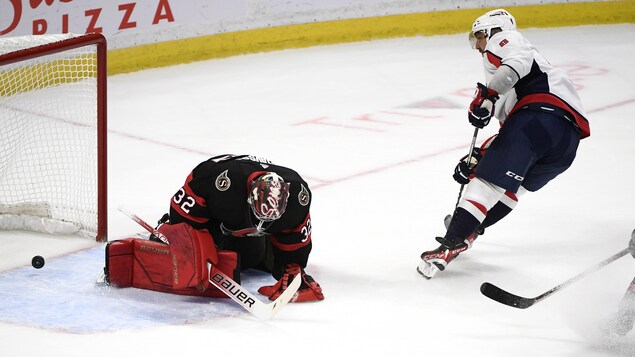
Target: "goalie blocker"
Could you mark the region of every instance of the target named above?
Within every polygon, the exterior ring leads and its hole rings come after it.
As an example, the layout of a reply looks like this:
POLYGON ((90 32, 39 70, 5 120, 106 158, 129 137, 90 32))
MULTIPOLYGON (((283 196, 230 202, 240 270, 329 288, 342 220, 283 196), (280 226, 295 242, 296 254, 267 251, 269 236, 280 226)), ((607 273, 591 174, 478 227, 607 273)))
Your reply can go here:
POLYGON ((105 282, 110 285, 118 287, 132 287, 175 294, 214 297, 227 297, 225 293, 210 284, 207 262, 211 262, 215 267, 238 282, 240 282, 240 273, 237 253, 232 251, 216 250, 213 238, 207 230, 197 230, 185 223, 180 223, 172 225, 165 224, 159 227, 158 231, 169 239, 169 245, 140 238, 130 238, 109 242, 106 247, 105 254, 105 282))

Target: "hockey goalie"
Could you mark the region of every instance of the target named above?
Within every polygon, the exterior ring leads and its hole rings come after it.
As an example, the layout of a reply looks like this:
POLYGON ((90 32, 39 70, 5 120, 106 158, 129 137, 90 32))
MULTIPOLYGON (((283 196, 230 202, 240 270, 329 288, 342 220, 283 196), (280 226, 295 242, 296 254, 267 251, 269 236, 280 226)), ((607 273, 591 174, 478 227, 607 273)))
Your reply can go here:
POLYGON ((217 297, 225 297, 224 293, 210 285, 207 267, 207 262, 239 283, 241 269, 257 269, 271 273, 277 281, 274 285, 259 287, 258 292, 272 300, 279 297, 295 277, 301 279, 300 287, 290 302, 318 301, 324 298, 320 285, 305 271, 312 246, 310 212, 311 193, 307 183, 293 170, 253 156, 243 155, 221 155, 209 159, 196 166, 187 177, 184 184, 172 198, 169 212, 163 216, 156 231, 149 239, 129 238, 110 242, 106 249, 105 281, 114 287, 133 287, 178 294, 217 297))

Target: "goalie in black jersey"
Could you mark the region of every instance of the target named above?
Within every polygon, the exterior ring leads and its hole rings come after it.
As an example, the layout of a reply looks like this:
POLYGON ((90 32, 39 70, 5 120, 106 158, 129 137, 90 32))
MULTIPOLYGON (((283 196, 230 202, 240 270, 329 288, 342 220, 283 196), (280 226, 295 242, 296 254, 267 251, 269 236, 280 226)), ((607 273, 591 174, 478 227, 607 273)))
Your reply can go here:
POLYGON ((296 296, 291 300, 296 302, 322 300, 323 296, 320 285, 309 275, 304 272, 312 248, 310 207, 311 201, 311 192, 308 185, 297 172, 291 169, 273 164, 268 160, 246 155, 222 155, 208 159, 194 168, 183 185, 172 198, 169 215, 164 216, 160 223, 178 224, 184 222, 196 229, 207 229, 211 234, 218 249, 238 252, 241 269, 257 269, 269 272, 279 281, 273 286, 263 286, 257 291, 274 301, 290 284, 289 278, 301 273, 302 284, 296 296))

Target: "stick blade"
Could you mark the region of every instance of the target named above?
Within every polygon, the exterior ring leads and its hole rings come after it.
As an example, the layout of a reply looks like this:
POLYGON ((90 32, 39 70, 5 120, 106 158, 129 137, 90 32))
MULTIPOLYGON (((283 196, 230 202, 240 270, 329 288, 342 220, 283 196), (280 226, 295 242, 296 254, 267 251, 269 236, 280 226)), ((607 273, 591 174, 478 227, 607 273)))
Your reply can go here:
POLYGON ((491 299, 503 304, 520 309, 525 309, 531 306, 535 303, 535 299, 526 298, 510 293, 488 282, 486 282, 481 285, 480 290, 482 294, 491 299))
POLYGON ((297 274, 287 288, 275 301, 269 304, 272 306, 271 311, 271 317, 275 316, 278 312, 281 309, 292 300, 299 289, 302 281, 300 274, 297 274))
POLYGON ((288 303, 292 301, 301 284, 302 280, 300 276, 296 276, 283 293, 274 301, 270 303, 264 303, 239 284, 232 279, 220 270, 215 268, 208 260, 207 267, 209 274, 209 282, 223 292, 229 297, 260 320, 268 320, 274 316, 288 303))

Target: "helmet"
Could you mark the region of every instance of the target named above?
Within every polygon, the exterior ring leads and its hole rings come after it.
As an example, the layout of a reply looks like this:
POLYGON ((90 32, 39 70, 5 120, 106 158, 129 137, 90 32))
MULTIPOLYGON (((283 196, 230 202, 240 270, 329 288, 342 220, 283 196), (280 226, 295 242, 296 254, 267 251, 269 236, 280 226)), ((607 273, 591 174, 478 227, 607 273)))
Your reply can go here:
POLYGON ((254 180, 249 183, 248 202, 253 212, 257 219, 267 222, 279 219, 285 211, 289 195, 289 183, 285 183, 283 178, 274 172, 268 172, 259 176, 254 180))
POLYGON ((499 28, 504 31, 515 31, 517 30, 515 18, 507 11, 503 9, 497 9, 488 12, 476 19, 472 25, 472 29, 469 35, 470 41, 472 48, 475 48, 475 33, 483 31, 488 39, 491 37, 491 30, 494 28, 499 28))

